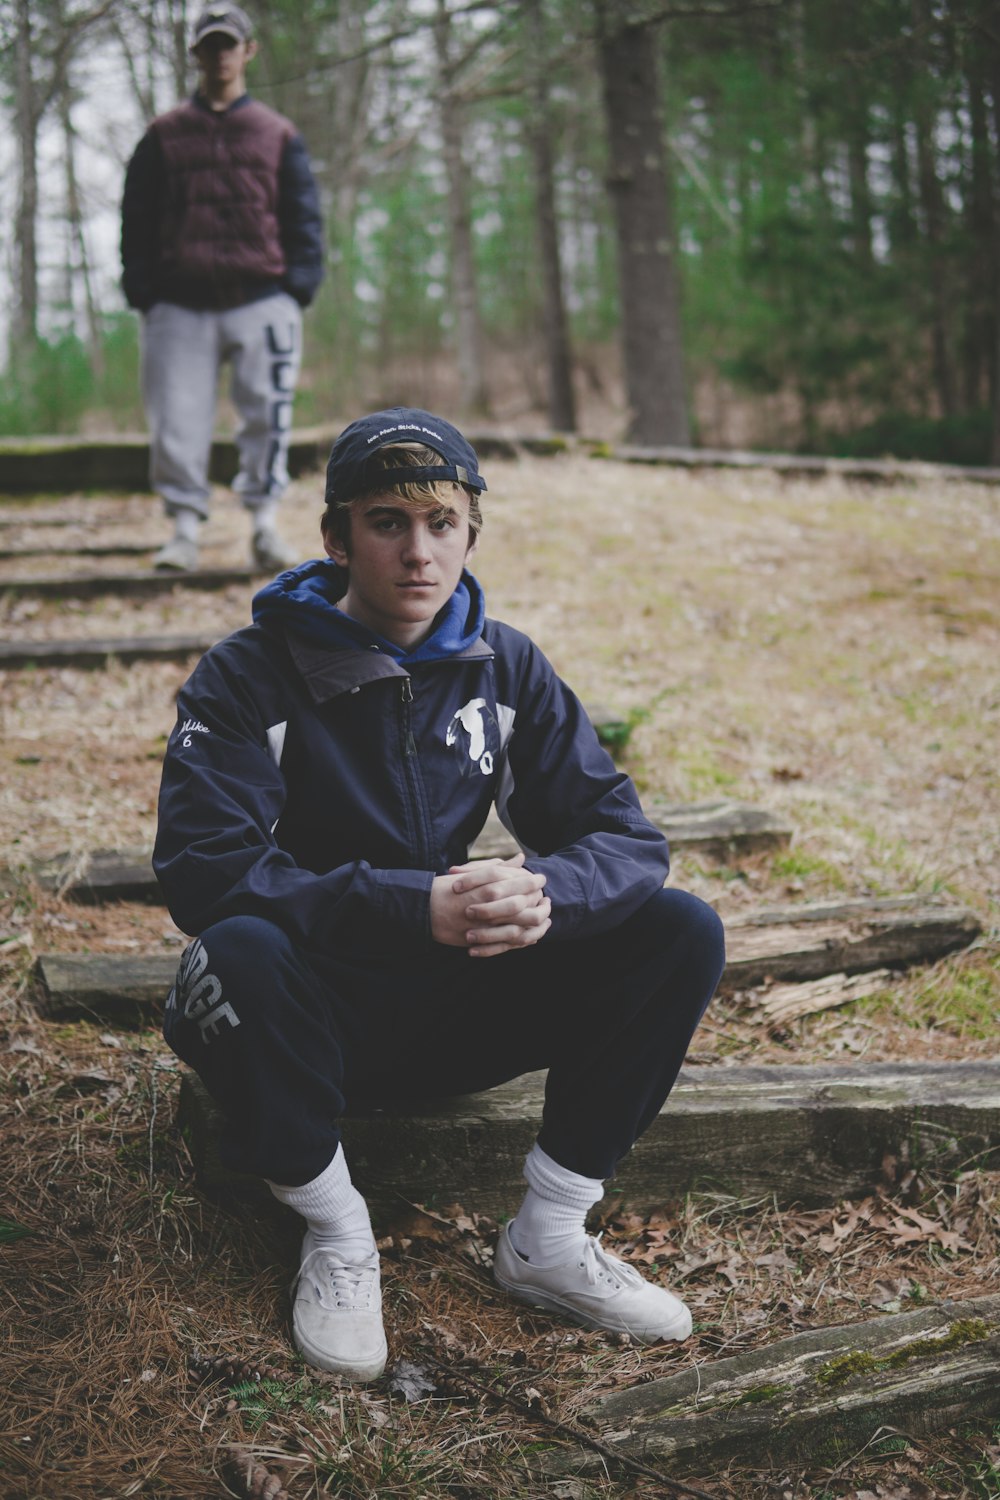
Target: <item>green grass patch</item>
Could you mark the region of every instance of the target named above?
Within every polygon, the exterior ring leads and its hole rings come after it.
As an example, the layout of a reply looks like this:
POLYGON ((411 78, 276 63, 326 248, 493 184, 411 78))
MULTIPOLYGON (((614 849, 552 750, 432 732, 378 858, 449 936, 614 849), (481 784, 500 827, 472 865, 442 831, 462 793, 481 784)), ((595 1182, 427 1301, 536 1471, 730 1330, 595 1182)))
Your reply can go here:
POLYGON ((846 890, 847 883, 843 869, 823 857, 809 854, 800 849, 793 848, 776 855, 772 863, 772 873, 776 878, 786 880, 819 881, 836 890, 846 890))
POLYGON ((996 1019, 1000 1003, 1000 972, 995 955, 981 949, 930 967, 911 977, 909 982, 896 990, 866 997, 853 1002, 856 1012, 863 1016, 885 1015, 886 1011, 916 1030, 943 1030, 966 1040, 988 1040, 996 1035, 996 1019))

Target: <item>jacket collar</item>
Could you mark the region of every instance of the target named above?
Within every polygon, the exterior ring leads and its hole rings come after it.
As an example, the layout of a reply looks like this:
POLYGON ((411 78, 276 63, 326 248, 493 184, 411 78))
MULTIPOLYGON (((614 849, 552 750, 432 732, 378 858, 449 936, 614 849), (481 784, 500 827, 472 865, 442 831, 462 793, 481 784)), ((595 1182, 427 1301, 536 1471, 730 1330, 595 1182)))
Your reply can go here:
MULTIPOLYGON (((406 679, 412 674, 387 654, 377 649, 329 648, 287 630, 282 630, 294 664, 314 703, 322 703, 376 681, 389 678, 406 679)), ((465 648, 442 661, 490 660, 495 654, 484 638, 480 637, 465 648)))

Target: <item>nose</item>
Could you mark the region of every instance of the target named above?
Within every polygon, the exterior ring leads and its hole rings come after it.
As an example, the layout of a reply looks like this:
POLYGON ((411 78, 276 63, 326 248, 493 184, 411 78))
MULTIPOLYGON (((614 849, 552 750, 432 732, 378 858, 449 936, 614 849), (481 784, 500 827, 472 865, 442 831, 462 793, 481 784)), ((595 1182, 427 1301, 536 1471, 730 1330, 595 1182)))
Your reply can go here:
POLYGON ((430 545, 430 533, 428 528, 419 517, 415 517, 413 525, 409 528, 403 553, 403 560, 410 566, 422 566, 432 561, 432 553, 430 545))

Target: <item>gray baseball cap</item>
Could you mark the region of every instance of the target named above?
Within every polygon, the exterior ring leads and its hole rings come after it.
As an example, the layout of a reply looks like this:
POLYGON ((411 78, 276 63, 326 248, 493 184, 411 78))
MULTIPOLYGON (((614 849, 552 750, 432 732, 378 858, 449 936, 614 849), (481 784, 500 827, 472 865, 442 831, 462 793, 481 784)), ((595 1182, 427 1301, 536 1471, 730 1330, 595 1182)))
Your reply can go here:
POLYGON ((214 33, 221 33, 230 37, 237 42, 245 42, 251 40, 253 33, 253 25, 248 15, 239 6, 219 4, 208 6, 200 13, 194 27, 191 47, 192 51, 208 36, 214 33))

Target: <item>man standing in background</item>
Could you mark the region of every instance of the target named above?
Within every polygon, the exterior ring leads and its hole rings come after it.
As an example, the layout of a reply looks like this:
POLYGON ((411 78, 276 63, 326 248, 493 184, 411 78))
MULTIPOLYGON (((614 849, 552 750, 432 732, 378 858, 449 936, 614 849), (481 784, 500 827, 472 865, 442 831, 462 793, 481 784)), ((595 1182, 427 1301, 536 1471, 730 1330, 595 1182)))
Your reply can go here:
POLYGON ((277 507, 288 481, 287 458, 293 397, 300 364, 302 309, 310 303, 322 277, 322 236, 318 196, 304 141, 289 120, 249 97, 245 69, 257 50, 250 18, 235 4, 204 8, 195 25, 191 47, 199 68, 199 88, 192 98, 153 121, 127 166, 122 213, 123 290, 130 305, 142 313, 142 388, 150 433, 151 481, 174 524, 174 534, 153 558, 155 568, 192 572, 198 565, 200 524, 207 518, 210 492, 208 473, 221 365, 231 364, 231 395, 241 419, 237 440, 240 468, 233 484, 252 520, 252 562, 272 573, 295 561, 276 532, 277 507))

